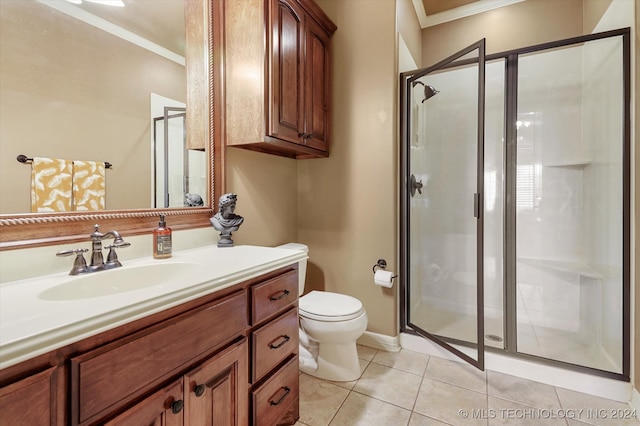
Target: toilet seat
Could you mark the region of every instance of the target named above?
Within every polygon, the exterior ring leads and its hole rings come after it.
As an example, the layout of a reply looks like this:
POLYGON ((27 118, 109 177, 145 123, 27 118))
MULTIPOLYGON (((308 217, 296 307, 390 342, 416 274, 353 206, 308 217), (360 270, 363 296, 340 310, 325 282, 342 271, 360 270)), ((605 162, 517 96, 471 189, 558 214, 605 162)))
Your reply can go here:
POLYGON ((361 302, 357 299, 347 295, 329 292, 315 290, 299 298, 299 313, 302 317, 319 321, 334 322, 351 320, 360 316, 365 312, 361 302))

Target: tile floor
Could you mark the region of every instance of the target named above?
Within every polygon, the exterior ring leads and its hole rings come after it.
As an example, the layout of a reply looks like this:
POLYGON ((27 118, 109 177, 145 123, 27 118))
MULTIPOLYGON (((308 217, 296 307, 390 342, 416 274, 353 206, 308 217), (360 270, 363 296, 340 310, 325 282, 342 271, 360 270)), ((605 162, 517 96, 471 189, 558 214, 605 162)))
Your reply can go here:
POLYGON ((491 371, 482 372, 466 364, 442 359, 415 352, 403 350, 397 353, 386 352, 359 345, 358 352, 363 373, 358 381, 344 383, 324 381, 302 373, 300 377, 300 418, 295 426, 358 425, 372 426, 473 425, 565 425, 569 426, 600 425, 640 425, 629 405, 491 371))

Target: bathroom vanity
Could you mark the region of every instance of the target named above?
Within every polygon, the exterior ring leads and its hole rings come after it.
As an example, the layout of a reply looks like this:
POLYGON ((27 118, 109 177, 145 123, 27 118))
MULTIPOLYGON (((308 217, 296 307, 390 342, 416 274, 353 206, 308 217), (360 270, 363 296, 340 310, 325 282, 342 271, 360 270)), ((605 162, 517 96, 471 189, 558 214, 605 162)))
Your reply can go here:
POLYGON ((7 424, 91 425, 96 424, 121 425, 141 424, 196 425, 200 424, 259 425, 294 424, 298 417, 298 262, 307 256, 298 251, 261 247, 239 246, 231 248, 208 247, 177 252, 168 260, 141 259, 129 262, 119 269, 75 277, 57 274, 48 277, 5 283, 0 286, 0 411, 7 424))

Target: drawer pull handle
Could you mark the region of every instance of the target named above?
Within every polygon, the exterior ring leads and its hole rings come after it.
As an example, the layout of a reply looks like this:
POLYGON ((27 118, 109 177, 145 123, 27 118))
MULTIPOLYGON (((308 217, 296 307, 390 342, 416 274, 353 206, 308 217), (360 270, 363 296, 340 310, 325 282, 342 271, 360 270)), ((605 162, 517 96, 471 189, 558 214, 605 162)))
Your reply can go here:
POLYGON ((196 396, 196 397, 200 397, 204 394, 205 390, 205 386, 204 384, 195 385, 193 390, 196 396))
POLYGON ((277 349, 281 347, 285 344, 290 340, 290 337, 286 335, 282 335, 283 339, 280 343, 276 345, 272 344, 269 344, 270 349, 277 349))
POLYGON ((278 296, 270 296, 270 301, 275 301, 280 300, 284 298, 290 294, 290 292, 286 289, 281 292, 283 293, 278 296))
POLYGON ((291 391, 292 390, 288 387, 283 387, 284 391, 285 391, 278 401, 270 401, 270 405, 273 406, 279 405, 289 394, 291 391))
POLYGON ((178 414, 183 408, 184 404, 183 400, 177 400, 172 403, 170 408, 173 414, 178 414))

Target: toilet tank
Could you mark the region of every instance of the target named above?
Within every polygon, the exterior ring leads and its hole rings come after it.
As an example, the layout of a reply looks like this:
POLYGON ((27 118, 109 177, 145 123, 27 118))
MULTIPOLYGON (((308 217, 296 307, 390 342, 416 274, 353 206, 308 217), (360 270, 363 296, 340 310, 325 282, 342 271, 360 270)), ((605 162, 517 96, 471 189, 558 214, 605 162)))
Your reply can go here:
MULTIPOLYGON (((307 259, 299 261, 299 296, 303 295, 305 286, 307 263, 307 259)), ((289 243, 275 247, 278 248, 302 251, 308 254, 308 246, 298 243, 289 243)))

